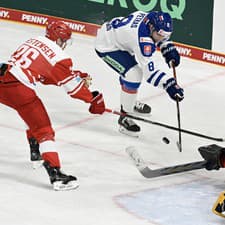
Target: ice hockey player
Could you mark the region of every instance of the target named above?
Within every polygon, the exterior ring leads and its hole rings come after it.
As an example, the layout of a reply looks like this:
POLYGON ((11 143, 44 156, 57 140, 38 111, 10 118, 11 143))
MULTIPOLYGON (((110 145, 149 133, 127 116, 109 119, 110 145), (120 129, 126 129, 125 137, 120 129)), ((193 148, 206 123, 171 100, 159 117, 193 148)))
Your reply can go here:
POLYGON ((25 122, 28 127, 27 134, 27 138, 29 142, 31 151, 31 160, 43 160, 43 165, 49 175, 50 181, 53 186, 54 190, 67 190, 74 189, 79 186, 75 176, 65 174, 61 170, 60 159, 55 144, 55 135, 48 115, 42 102, 36 94, 34 89, 37 82, 47 85, 56 85, 64 88, 67 94, 73 98, 78 99, 90 104, 89 111, 95 114, 102 114, 105 110, 104 100, 102 94, 97 91, 90 92, 89 87, 92 78, 86 73, 79 71, 72 70, 72 59, 68 56, 63 51, 71 38, 72 32, 70 28, 63 22, 59 21, 50 21, 46 28, 46 35, 30 39, 24 42, 11 56, 7 63, 0 64, 0 102, 16 110, 20 116, 25 122))
MULTIPOLYGON (((221 168, 225 168, 225 148, 214 144, 211 145, 203 146, 199 148, 199 151, 203 158, 207 161, 206 168, 208 170, 218 170, 221 168)), ((225 218, 225 191, 224 191, 220 193, 220 194, 212 209, 213 212, 218 215, 225 218)))
MULTIPOLYGON (((139 87, 143 79, 154 86, 165 89, 169 96, 174 100, 178 99, 180 101, 184 98, 183 89, 178 86, 175 79, 158 68, 152 56, 158 46, 161 50, 161 52, 166 62, 170 67, 173 61, 174 66, 178 66, 180 62, 180 57, 173 43, 169 40, 173 30, 172 19, 168 13, 154 11, 147 13, 141 11, 137 11, 125 17, 121 17, 113 18, 111 21, 104 23, 98 31, 95 44, 95 49, 98 56, 120 75, 121 93, 120 101, 121 105, 121 112, 126 113, 135 113, 149 114, 151 111, 151 107, 136 100, 139 87)), ((139 136, 140 128, 135 122, 125 116, 120 116, 118 122, 120 126, 120 132, 133 136, 139 136)))

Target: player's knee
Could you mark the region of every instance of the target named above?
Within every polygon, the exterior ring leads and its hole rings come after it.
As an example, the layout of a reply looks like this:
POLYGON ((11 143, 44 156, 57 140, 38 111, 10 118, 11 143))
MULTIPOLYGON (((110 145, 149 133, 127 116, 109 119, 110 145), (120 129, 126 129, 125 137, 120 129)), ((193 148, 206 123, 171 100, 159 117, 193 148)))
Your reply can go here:
POLYGON ((55 133, 51 126, 46 126, 48 127, 44 127, 34 130, 36 131, 32 131, 33 136, 35 137, 39 144, 40 143, 41 143, 45 141, 54 141, 55 137, 55 133))
POLYGON ((133 93, 137 93, 138 89, 139 88, 141 83, 139 82, 133 82, 127 81, 121 77, 120 76, 120 81, 121 87, 124 92, 131 93, 131 94, 133 93))

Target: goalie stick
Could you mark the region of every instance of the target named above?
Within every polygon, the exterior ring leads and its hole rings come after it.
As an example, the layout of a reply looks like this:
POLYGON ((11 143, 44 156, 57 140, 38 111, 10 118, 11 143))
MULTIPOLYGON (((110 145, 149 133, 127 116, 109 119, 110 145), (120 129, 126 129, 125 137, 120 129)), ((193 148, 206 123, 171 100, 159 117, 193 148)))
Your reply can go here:
POLYGON ((150 169, 139 154, 137 150, 132 146, 130 146, 126 148, 126 151, 129 156, 141 174, 146 178, 152 178, 157 177, 174 174, 177 173, 181 173, 194 170, 201 169, 205 168, 206 162, 205 160, 201 161, 197 161, 189 163, 176 165, 167 167, 165 167, 158 169, 150 169))

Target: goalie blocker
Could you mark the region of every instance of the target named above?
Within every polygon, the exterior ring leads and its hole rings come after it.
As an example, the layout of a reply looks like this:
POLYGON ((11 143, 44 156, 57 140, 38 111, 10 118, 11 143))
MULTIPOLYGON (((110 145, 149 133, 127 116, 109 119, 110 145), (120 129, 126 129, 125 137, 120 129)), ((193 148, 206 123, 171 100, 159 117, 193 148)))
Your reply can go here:
MULTIPOLYGON (((212 169, 218 170, 225 167, 225 148, 214 144, 211 145, 199 147, 199 151, 203 158, 207 161, 206 165, 206 169, 209 170, 214 170, 212 169)), ((224 218, 225 218, 225 191, 221 192, 213 206, 212 210, 215 214, 224 218)))
POLYGON ((207 161, 206 166, 205 168, 208 170, 218 170, 225 167, 225 148, 217 145, 216 144, 212 144, 212 145, 203 146, 198 149, 202 157, 207 161))

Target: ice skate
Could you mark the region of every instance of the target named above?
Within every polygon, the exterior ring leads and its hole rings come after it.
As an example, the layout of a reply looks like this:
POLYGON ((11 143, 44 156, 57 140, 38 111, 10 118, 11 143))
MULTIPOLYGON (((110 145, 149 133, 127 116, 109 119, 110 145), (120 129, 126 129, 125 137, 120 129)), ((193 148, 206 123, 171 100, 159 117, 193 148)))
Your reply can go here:
POLYGON ((29 138, 30 151, 30 161, 31 159, 33 169, 36 169, 42 166, 43 162, 39 149, 39 145, 36 139, 34 138, 29 138))
POLYGON ((55 167, 51 167, 48 162, 44 162, 43 164, 48 174, 50 179, 50 183, 53 185, 53 189, 57 191, 61 191, 68 190, 76 189, 79 185, 77 181, 77 178, 71 175, 67 175, 61 172, 60 168, 55 167))
POLYGON ((149 116, 151 112, 151 107, 148 105, 144 103, 142 103, 138 101, 136 101, 134 108, 134 112, 136 115, 145 116, 149 116))
POLYGON ((138 137, 140 132, 140 127, 131 119, 125 116, 120 116, 118 122, 119 126, 120 124, 119 130, 121 133, 134 137, 138 137))

